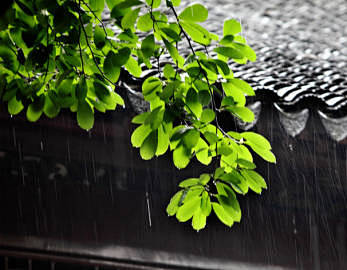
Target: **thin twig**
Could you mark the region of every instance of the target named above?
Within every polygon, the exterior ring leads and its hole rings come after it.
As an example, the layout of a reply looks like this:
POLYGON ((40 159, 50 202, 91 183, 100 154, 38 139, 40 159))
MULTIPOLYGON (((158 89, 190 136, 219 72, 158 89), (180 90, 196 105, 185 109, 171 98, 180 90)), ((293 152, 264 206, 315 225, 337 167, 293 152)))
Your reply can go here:
POLYGON ((84 34, 86 41, 88 47, 92 55, 93 60, 98 70, 104 79, 105 79, 113 85, 115 85, 103 72, 99 66, 99 65, 96 59, 93 51, 90 45, 87 34, 83 25, 83 23, 81 19, 80 0, 79 1, 79 9, 78 7, 79 18, 80 24, 84 34))

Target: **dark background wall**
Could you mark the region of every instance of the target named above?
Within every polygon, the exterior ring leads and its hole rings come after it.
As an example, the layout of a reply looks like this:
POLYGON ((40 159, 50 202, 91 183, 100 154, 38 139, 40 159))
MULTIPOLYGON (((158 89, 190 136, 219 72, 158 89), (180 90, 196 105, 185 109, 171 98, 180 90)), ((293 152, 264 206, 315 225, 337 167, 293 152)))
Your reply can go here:
POLYGON ((270 166, 257 158, 258 169, 267 180, 269 189, 260 196, 251 193, 240 199, 243 215, 241 222, 230 229, 219 223, 213 215, 209 217, 207 228, 197 233, 191 229, 190 224, 179 224, 176 219, 166 217, 165 208, 171 196, 177 189, 176 184, 184 178, 197 175, 207 169, 194 162, 186 170, 178 171, 173 167, 170 155, 149 161, 141 161, 138 151, 130 146, 130 134, 134 127, 130 123, 132 112, 122 110, 106 115, 98 115, 95 128, 89 132, 81 131, 70 114, 65 114, 52 121, 42 120, 32 125, 19 117, 12 118, 1 112, 0 137, 0 247, 23 248, 41 252, 64 253, 110 259, 122 259, 142 262, 212 269, 233 269, 239 265, 257 265, 254 269, 264 266, 279 266, 301 269, 345 269, 347 256, 346 245, 346 141, 336 142, 329 138, 315 112, 312 112, 304 131, 295 138, 289 137, 281 126, 278 113, 271 103, 263 103, 260 118, 253 129, 269 138, 276 154, 278 163, 270 166))

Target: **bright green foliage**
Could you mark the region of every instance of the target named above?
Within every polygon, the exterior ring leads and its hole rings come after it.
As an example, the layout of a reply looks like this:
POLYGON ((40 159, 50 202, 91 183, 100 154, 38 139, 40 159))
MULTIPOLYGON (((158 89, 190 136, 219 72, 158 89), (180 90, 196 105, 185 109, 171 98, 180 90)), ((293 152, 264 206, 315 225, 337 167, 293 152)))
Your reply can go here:
POLYGON ((223 28, 223 37, 219 37, 198 24, 208 19, 208 11, 202 4, 189 5, 178 15, 174 8, 180 4, 181 0, 32 0, 20 0, 13 3, 0 20, 0 98, 6 104, 11 115, 16 115, 24 111, 28 120, 33 122, 44 116, 51 118, 56 117, 61 110, 68 109, 76 114, 78 126, 89 131, 94 126, 94 113, 114 110, 119 105, 124 106, 123 98, 118 94, 118 82, 123 68, 135 77, 140 77, 142 72, 141 66, 151 67, 158 63, 158 75, 149 77, 142 83, 142 94, 150 106, 150 110, 134 117, 132 122, 139 125, 131 135, 131 144, 138 149, 144 161, 171 151, 174 165, 179 169, 185 169, 193 158, 204 165, 217 164, 214 173, 203 173, 197 178, 189 178, 179 184, 180 190, 172 198, 166 210, 169 216, 175 216, 181 222, 192 221, 192 226, 196 231, 205 228, 207 218, 213 211, 221 222, 230 227, 241 219, 241 211, 237 198, 238 194, 245 195, 250 190, 258 193, 267 188, 265 180, 255 170, 252 153, 256 153, 268 162, 276 162, 269 142, 261 135, 251 132, 224 131, 219 125, 218 118, 221 112, 225 111, 246 122, 253 122, 254 113, 246 107, 246 97, 255 95, 251 85, 235 77, 228 64, 229 59, 239 63, 256 60, 256 55, 241 35, 241 24, 233 19, 225 21, 223 28), (106 5, 110 9, 113 22, 120 29, 115 33, 101 23, 100 16, 106 5), (202 47, 212 44, 219 57, 213 58, 203 50, 195 51, 192 45, 193 41, 202 47), (159 63, 162 54, 171 55, 172 61, 163 67, 159 63), (188 45, 190 54, 185 58, 179 53, 181 44, 188 45), (160 8, 166 6, 171 13, 171 20, 164 14, 160 8), (145 38, 138 36, 138 31, 146 32, 145 38), (215 85, 223 85, 220 90, 215 85))

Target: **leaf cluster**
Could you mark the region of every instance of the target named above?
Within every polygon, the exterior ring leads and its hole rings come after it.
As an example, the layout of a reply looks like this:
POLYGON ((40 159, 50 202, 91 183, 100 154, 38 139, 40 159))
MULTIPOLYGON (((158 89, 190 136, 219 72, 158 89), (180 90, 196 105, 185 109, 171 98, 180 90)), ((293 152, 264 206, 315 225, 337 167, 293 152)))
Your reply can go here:
POLYGON ((248 82, 235 78, 229 66, 230 60, 241 64, 256 60, 256 55, 241 34, 241 24, 233 18, 224 22, 222 38, 199 25, 208 19, 208 11, 202 4, 191 4, 178 15, 175 8, 180 4, 180 0, 115 0, 16 0, 0 20, 0 98, 6 104, 11 115, 15 115, 24 110, 29 121, 37 121, 43 114, 50 118, 56 117, 63 108, 76 113, 77 124, 85 130, 93 128, 95 111, 104 113, 108 110, 114 110, 118 105, 125 106, 118 84, 123 69, 135 77, 140 77, 143 69, 157 67, 159 74, 146 78, 142 85, 143 98, 150 104, 150 110, 134 117, 132 122, 139 125, 131 136, 132 145, 140 150, 141 158, 147 160, 171 151, 174 165, 179 169, 186 168, 192 159, 196 158, 201 164, 208 165, 215 159, 218 165, 213 175, 203 174, 198 178, 191 178, 180 183, 181 190, 173 196, 167 209, 168 215, 174 215, 182 222, 192 219, 193 228, 199 230, 205 227, 206 221, 212 210, 223 223, 229 226, 241 220, 241 213, 236 194, 246 194, 250 189, 258 193, 267 186, 264 180, 255 170, 252 151, 268 162, 276 162, 268 141, 260 135, 252 132, 238 133, 221 129, 218 120, 219 113, 225 111, 246 122, 252 122, 255 114, 246 107, 246 97, 256 95, 248 82), (100 17, 106 5, 111 12, 111 18, 118 30, 114 32, 103 24, 100 17), (161 64, 159 59, 165 54, 171 57, 171 63, 161 64), (189 55, 183 56, 178 49, 182 46, 189 49, 189 55), (222 101, 217 104, 215 98, 218 94, 222 101), (207 47, 213 48, 213 52, 208 51, 207 47), (193 43, 201 49, 194 49, 193 43))

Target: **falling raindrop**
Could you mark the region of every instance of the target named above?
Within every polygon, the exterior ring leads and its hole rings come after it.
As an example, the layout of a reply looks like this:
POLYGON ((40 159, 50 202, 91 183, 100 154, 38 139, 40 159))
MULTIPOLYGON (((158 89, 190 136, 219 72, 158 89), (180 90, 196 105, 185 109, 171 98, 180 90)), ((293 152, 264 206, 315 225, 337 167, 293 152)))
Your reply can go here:
POLYGON ((13 115, 11 113, 10 117, 13 118, 13 115))
POLYGON ((41 151, 43 151, 43 142, 41 140, 40 145, 41 151))
POLYGON ((148 213, 149 227, 153 226, 152 225, 151 214, 150 205, 150 201, 148 192, 146 190, 146 195, 147 211, 148 213))
POLYGON ((13 127, 12 130, 13 138, 13 142, 15 148, 17 146, 16 141, 16 134, 15 127, 13 127))

